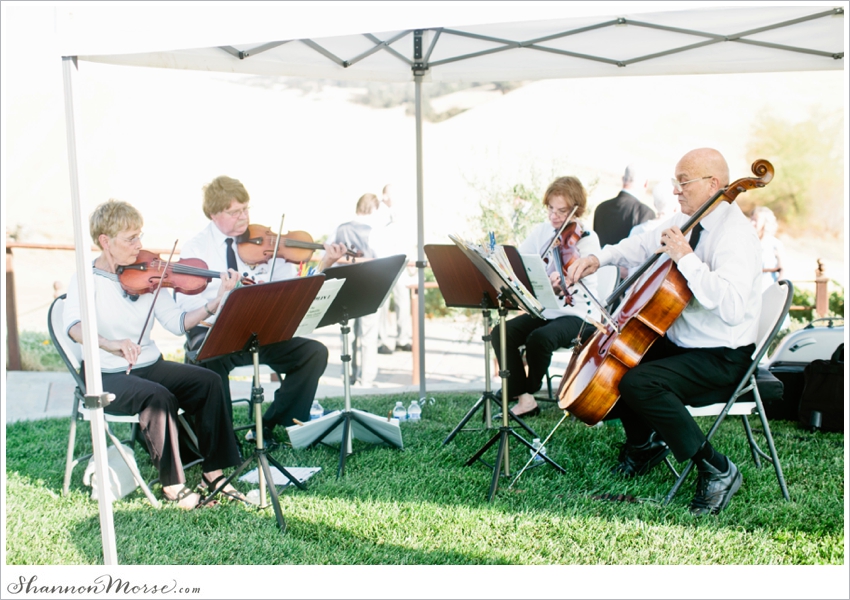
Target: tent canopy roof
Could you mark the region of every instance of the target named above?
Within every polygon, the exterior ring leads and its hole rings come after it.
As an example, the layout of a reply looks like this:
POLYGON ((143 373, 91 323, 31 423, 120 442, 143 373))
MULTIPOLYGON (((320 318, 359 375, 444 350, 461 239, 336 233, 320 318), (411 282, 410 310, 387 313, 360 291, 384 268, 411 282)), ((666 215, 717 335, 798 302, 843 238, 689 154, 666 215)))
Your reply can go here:
MULTIPOLYGON (((462 11, 437 3, 401 3, 387 3, 388 10, 352 11, 322 24, 316 5, 286 4, 264 6, 223 7, 235 16, 230 34, 222 24, 223 13, 206 14, 185 5, 168 16, 168 31, 159 39, 134 20, 133 30, 149 33, 146 38, 131 35, 111 40, 85 35, 90 22, 71 11, 58 15, 63 54, 90 61, 137 66, 335 79, 411 82, 420 73, 425 81, 498 81, 582 77, 822 70, 843 69, 844 43, 844 8, 825 6, 699 6, 685 10, 646 12, 641 3, 624 4, 530 3, 526 11, 513 5, 514 17, 537 16, 539 20, 511 20, 503 5, 492 11, 462 11), (209 45, 187 46, 187 41, 213 41, 209 45), (218 26, 205 29, 203 19, 212 19, 218 26)), ((351 10, 334 3, 317 3, 334 12, 351 10)), ((117 37, 124 31, 121 26, 112 28, 117 37)))

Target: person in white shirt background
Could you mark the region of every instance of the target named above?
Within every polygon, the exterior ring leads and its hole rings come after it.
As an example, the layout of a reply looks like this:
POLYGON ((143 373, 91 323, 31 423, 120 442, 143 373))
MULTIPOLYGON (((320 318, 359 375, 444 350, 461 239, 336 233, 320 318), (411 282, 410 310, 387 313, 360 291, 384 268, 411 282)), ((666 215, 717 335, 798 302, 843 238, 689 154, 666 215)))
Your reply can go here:
POLYGON ((646 231, 655 229, 679 210, 678 200, 671 182, 669 181, 663 181, 656 184, 652 189, 653 204, 657 217, 634 226, 629 233, 629 237, 640 234, 646 231))
POLYGON ((689 509, 694 515, 713 514, 723 510, 742 483, 741 473, 730 459, 713 448, 685 406, 691 397, 738 382, 746 370, 754 350, 761 307, 761 247, 755 231, 736 203, 718 202, 684 238, 680 228, 709 198, 729 185, 729 168, 719 151, 705 147, 686 153, 676 165, 674 183, 681 210, 664 228, 631 237, 575 262, 568 270, 568 281, 576 281, 610 263, 634 268, 661 248, 676 264, 694 296, 666 333, 650 347, 640 364, 626 372, 619 385, 620 398, 608 416, 621 419, 627 438, 613 471, 628 477, 646 473, 672 452, 677 461, 693 459, 698 470, 697 488, 689 509))
MULTIPOLYGON (((410 295, 407 285, 414 280, 406 268, 392 288, 392 304, 389 299, 379 308, 378 350, 379 354, 392 354, 393 350, 411 352, 412 348, 412 321, 410 295), (392 313, 395 313, 395 323, 393 323, 392 313)), ((403 254, 413 256, 410 250, 411 243, 415 238, 412 231, 404 231, 397 209, 397 197, 391 184, 386 184, 383 188, 379 206, 376 212, 377 226, 384 228, 383 237, 387 252, 391 254, 403 254)))
POLYGON ((762 291, 783 277, 783 271, 782 260, 784 252, 784 245, 776 236, 778 224, 773 211, 767 207, 762 206, 754 208, 750 218, 761 243, 763 264, 761 281, 762 291))

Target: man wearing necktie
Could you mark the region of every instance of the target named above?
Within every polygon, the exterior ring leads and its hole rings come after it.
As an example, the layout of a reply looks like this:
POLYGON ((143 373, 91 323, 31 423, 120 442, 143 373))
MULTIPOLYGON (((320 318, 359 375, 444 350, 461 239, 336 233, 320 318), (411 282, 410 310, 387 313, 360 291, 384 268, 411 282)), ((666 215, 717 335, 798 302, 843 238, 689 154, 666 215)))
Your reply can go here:
POLYGON ((761 305, 761 253, 759 240, 736 203, 719 202, 703 216, 686 237, 681 230, 687 220, 708 200, 729 184, 729 172, 725 159, 717 150, 702 148, 687 153, 677 164, 673 183, 681 210, 655 230, 636 235, 575 261, 568 271, 567 282, 573 282, 609 264, 631 267, 639 266, 658 251, 668 255, 677 265, 694 297, 663 337, 650 346, 641 363, 624 374, 619 386, 620 398, 608 418, 621 418, 627 438, 613 471, 628 477, 645 474, 671 452, 678 461, 693 459, 699 472, 697 487, 690 509, 694 515, 714 514, 725 508, 743 481, 739 471, 728 458, 714 449, 685 407, 689 399, 708 391, 736 383, 745 373, 754 351, 761 305))
MULTIPOLYGON (((209 269, 232 269, 258 283, 288 279, 298 276, 298 266, 278 258, 258 265, 248 265, 239 258, 236 246, 239 236, 249 228, 249 194, 241 182, 226 176, 220 176, 204 187, 203 212, 211 222, 181 248, 181 258, 199 258, 207 263, 209 269)), ((310 407, 315 396, 319 380, 327 365, 328 351, 322 343, 312 339, 296 337, 286 341, 261 347, 259 351, 259 362, 272 368, 282 379, 282 385, 276 390, 272 404, 263 417, 264 439, 272 443, 274 426, 292 426, 295 420, 308 421, 310 407)), ((218 373, 223 381, 226 399, 230 402, 229 372, 235 367, 253 364, 253 356, 247 352, 238 352, 207 361, 202 365, 218 373)), ((208 299, 216 294, 221 281, 214 278, 200 295, 176 295, 177 303, 186 310, 207 306, 208 299)), ((319 271, 335 263, 347 251, 341 244, 325 244, 325 253, 319 265, 319 271)), ((187 351, 196 350, 209 328, 202 325, 187 332, 187 351)), ((212 325, 216 315, 207 308, 206 324, 212 325)))

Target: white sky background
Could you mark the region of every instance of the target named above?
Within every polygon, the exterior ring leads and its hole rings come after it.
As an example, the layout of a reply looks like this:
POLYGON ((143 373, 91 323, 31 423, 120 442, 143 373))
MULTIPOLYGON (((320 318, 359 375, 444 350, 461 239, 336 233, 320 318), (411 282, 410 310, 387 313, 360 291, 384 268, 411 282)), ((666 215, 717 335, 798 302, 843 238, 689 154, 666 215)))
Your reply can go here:
MULTIPOLYGON (((200 210, 202 185, 221 173, 241 179, 252 196, 252 221, 277 228, 281 212, 288 214, 285 229, 307 229, 317 238, 350 218, 359 195, 393 182, 410 217, 415 201, 415 157, 413 119, 398 109, 378 111, 345 102, 333 93, 305 98, 296 93, 278 94, 234 83, 238 78, 221 74, 129 68, 82 63, 79 154, 86 163, 90 207, 113 196, 137 204, 146 218, 146 246, 169 248, 177 236, 185 241, 207 222, 200 210)), ((816 72, 713 76, 652 77, 536 82, 441 124, 425 124, 426 229, 432 242, 445 243, 444 233, 465 227, 465 214, 475 209, 478 200, 464 180, 506 179, 534 170, 543 172, 564 162, 582 166, 585 174, 601 177, 591 201, 595 203, 617 193, 616 176, 630 159, 641 157, 656 179, 669 177, 676 159, 690 148, 709 144, 726 153, 735 178, 749 175, 741 134, 766 108, 795 121, 807 118, 813 106, 847 107, 847 72, 816 72), (641 119, 621 109, 625 103, 642 108, 641 119)), ((54 40, 54 12, 51 4, 2 2, 2 28, 2 201, 4 226, 20 226, 24 241, 72 242, 61 66, 54 40)), ((491 572, 476 582, 487 586, 500 579, 499 572, 491 572)), ((555 581, 566 572, 552 567, 544 572, 555 581)))

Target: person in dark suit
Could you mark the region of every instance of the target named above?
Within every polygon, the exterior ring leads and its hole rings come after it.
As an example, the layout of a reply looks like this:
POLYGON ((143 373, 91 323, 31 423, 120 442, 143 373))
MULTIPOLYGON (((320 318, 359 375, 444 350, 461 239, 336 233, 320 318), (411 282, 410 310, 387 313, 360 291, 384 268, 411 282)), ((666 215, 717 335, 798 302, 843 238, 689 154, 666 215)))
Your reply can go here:
POLYGON ((615 198, 600 203, 596 208, 594 214, 593 231, 597 233, 601 246, 615 244, 628 237, 631 230, 636 225, 655 218, 655 214, 651 208, 639 201, 637 195, 645 192, 647 182, 646 178, 635 165, 629 165, 625 170, 622 180, 623 188, 615 198))

